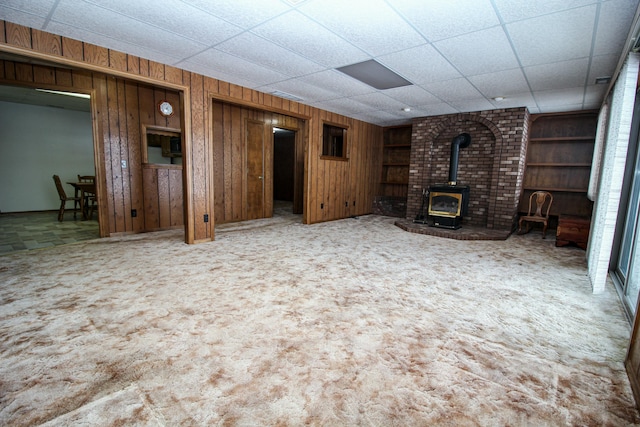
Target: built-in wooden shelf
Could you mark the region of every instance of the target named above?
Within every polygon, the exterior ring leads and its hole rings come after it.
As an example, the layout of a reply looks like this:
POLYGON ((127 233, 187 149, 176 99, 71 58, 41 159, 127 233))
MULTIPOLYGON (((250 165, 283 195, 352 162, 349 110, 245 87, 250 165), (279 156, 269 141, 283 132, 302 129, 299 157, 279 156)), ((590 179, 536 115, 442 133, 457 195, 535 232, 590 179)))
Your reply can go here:
POLYGON ((406 198, 408 193, 409 167, 411 151, 411 140, 412 126, 397 126, 384 128, 383 135, 382 171, 381 171, 379 196, 388 197, 395 197, 406 198))
POLYGON ((527 166, 544 167, 591 167, 591 163, 528 163, 527 166))
POLYGON ((552 192, 559 192, 582 193, 587 193, 587 189, 585 188, 563 188, 557 187, 559 188, 549 187, 534 187, 526 186, 522 188, 525 190, 535 191, 540 190, 552 192))
POLYGON ((519 212, 527 212, 529 197, 534 191, 542 190, 551 192, 554 196, 550 215, 572 215, 583 216, 591 214, 593 203, 587 196, 596 137, 598 110, 563 113, 555 113, 532 115, 529 127, 529 138, 523 184, 523 190, 519 206, 519 212))
POLYGON ((543 142, 554 143, 564 142, 583 141, 594 141, 595 138, 588 136, 569 136, 567 137, 534 137, 529 139, 530 142, 538 142, 545 143, 543 142))

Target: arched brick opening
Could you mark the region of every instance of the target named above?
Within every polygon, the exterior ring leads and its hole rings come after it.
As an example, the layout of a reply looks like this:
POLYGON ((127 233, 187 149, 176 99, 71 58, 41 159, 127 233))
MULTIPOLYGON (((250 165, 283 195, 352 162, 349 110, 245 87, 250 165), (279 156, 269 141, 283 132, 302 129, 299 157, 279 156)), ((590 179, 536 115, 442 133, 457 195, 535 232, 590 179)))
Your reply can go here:
POLYGON ((470 146, 460 151, 458 170, 458 183, 470 186, 469 212, 463 224, 488 228, 513 229, 517 215, 517 206, 521 190, 526 151, 528 115, 526 108, 485 111, 413 119, 412 147, 407 208, 407 219, 413 219, 419 211, 422 200, 422 190, 432 184, 444 183, 448 181, 450 149, 453 138, 460 133, 467 132, 471 134, 472 142, 470 146))

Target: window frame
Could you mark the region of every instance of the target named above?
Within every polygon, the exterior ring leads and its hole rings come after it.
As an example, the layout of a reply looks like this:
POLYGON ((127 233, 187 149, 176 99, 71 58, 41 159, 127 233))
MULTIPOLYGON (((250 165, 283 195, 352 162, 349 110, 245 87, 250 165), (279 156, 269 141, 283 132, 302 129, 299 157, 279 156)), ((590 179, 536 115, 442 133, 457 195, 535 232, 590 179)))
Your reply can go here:
POLYGON ((348 150, 349 126, 327 121, 323 121, 322 125, 321 144, 321 153, 320 158, 324 160, 329 160, 348 161, 348 150), (342 129, 342 151, 341 155, 337 155, 328 146, 330 142, 328 140, 329 136, 327 131, 329 128, 342 129))

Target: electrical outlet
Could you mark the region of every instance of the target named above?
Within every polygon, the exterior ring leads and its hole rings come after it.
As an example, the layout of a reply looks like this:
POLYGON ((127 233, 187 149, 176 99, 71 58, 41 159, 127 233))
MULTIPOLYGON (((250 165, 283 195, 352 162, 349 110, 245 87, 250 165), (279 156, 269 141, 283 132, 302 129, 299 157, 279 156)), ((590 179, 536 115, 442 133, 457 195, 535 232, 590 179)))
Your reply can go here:
POLYGON ((121 167, 122 169, 126 169, 127 167, 127 161, 125 160, 121 160, 121 167))
POLYGON ((137 210, 135 209, 131 209, 131 217, 135 218, 136 216, 137 218, 137 210))
POLYGON ((207 223, 209 222, 209 216, 208 214, 204 214, 204 222, 207 223))

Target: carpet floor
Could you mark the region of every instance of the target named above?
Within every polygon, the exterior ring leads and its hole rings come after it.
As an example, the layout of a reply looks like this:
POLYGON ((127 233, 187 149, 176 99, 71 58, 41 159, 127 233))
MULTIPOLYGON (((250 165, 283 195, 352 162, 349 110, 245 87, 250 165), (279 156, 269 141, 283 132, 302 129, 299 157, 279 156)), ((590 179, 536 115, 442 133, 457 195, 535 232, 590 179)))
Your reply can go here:
POLYGON ((592 295, 583 250, 571 247, 555 248, 553 239, 542 240, 539 234, 514 235, 503 241, 461 241, 409 233, 393 225, 395 219, 373 215, 312 225, 301 225, 299 216, 289 216, 218 226, 214 242, 186 246, 181 230, 101 239, 0 256, 0 425, 23 426, 45 425, 272 426, 640 426, 640 419, 623 365, 631 330, 615 290, 610 284, 603 294, 592 295))

